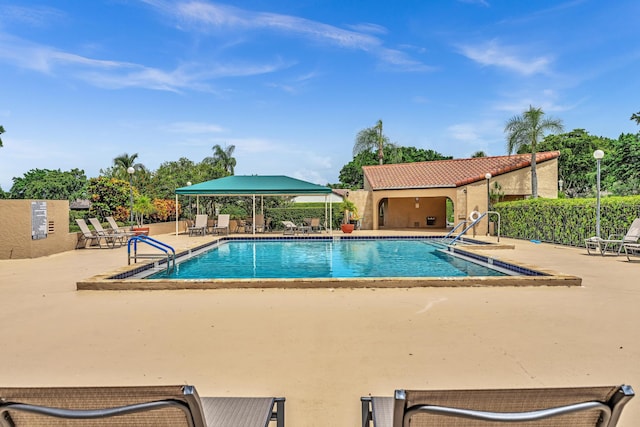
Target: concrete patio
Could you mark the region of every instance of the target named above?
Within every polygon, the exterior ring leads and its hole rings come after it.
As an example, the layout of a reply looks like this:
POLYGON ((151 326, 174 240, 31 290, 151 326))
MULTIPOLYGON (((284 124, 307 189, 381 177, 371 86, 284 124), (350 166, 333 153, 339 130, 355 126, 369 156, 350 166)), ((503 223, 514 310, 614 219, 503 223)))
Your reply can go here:
MULTIPOLYGON (((640 389, 640 262, 629 263, 624 256, 588 256, 586 250, 503 238, 500 243, 514 244, 515 249, 497 250, 494 256, 582 277, 582 287, 351 289, 241 289, 157 291, 76 291, 76 281, 127 265, 126 248, 76 250, 42 258, 0 261, 0 330, 6 347, 0 356, 0 376, 4 386, 194 384, 202 396, 286 396, 286 424, 290 426, 357 426, 360 421, 360 395, 392 395, 395 388, 452 388, 541 387, 616 384, 626 383, 640 389)), ((640 425, 640 398, 634 398, 625 409, 619 426, 640 425)), ((155 236, 179 249, 200 244, 212 237, 155 236)))

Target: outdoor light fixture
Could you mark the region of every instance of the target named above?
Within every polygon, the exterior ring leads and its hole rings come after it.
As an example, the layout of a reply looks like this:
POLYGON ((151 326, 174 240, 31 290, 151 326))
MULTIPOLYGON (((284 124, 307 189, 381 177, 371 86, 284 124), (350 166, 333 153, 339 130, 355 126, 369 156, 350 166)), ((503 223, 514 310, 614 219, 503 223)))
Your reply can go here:
POLYGON ((596 237, 600 238, 600 190, 601 182, 600 184, 601 166, 601 160, 604 156, 604 152, 601 150, 595 150, 593 155, 597 162, 597 183, 596 206, 596 237))
POLYGON ((562 192, 563 188, 564 181, 561 179, 559 179, 558 182, 558 187, 560 192, 562 192))
POLYGON ((419 197, 416 197, 415 200, 415 208, 418 209, 420 207, 419 202, 419 197))
MULTIPOLYGON (((485 173, 485 178, 487 182, 487 212, 491 209, 490 204, 490 179, 492 178, 492 174, 490 173, 485 173)), ((487 237, 490 233, 489 226, 489 222, 488 213, 487 215, 487 237)))
POLYGON ((133 217, 133 200, 132 181, 132 177, 135 172, 135 168, 131 166, 127 168, 127 173, 129 174, 130 192, 130 225, 133 225, 134 218, 133 217))

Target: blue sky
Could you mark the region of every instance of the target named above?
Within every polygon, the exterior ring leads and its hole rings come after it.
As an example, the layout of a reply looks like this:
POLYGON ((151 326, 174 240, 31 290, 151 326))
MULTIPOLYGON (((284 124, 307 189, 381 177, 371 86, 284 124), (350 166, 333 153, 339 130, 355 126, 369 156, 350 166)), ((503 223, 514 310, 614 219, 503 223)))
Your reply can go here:
POLYGON ((60 0, 54 1, 0 0, 0 122, 6 129, 0 151, 0 187, 9 191, 13 178, 35 168, 83 169, 92 178, 122 153, 139 153, 139 161, 154 170, 163 162, 186 157, 197 162, 210 155, 214 144, 235 145, 236 174, 283 174, 321 184, 338 182, 339 169, 351 160, 356 132, 383 120, 385 134, 397 144, 435 150, 462 159, 481 149, 490 155, 505 155, 504 122, 532 105, 565 122, 565 129, 583 128, 595 135, 617 138, 620 133, 640 130, 628 117, 640 110, 640 3, 636 0, 515 1, 511 0, 423 0, 379 1, 239 0, 230 2, 167 0, 60 0))

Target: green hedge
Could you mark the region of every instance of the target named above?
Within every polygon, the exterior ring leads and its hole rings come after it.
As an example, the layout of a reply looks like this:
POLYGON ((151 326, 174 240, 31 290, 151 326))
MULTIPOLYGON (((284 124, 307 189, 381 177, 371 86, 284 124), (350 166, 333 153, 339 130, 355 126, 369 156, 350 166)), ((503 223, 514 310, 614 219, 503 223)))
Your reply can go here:
MULTIPOLYGON (((282 208, 273 208, 265 209, 265 218, 271 218, 271 228, 274 230, 282 230, 283 228, 281 221, 291 221, 297 224, 301 224, 305 218, 312 218, 319 217, 323 227, 325 223, 325 210, 324 203, 318 204, 301 204, 296 203, 295 205, 282 208)), ((333 229, 339 229, 343 219, 344 213, 339 210, 338 204, 333 204, 333 210, 332 214, 333 224, 333 229)))
MULTIPOLYGON (((584 246, 584 239, 596 235, 596 199, 543 199, 539 198, 510 202, 496 203, 492 209, 500 213, 502 236, 529 240, 533 239, 548 242, 572 246, 584 246)), ((611 234, 625 234, 634 219, 640 217, 640 196, 630 196, 626 197, 601 197, 600 222, 601 237, 606 237, 611 234)), ((492 215, 491 220, 497 219, 492 215)))

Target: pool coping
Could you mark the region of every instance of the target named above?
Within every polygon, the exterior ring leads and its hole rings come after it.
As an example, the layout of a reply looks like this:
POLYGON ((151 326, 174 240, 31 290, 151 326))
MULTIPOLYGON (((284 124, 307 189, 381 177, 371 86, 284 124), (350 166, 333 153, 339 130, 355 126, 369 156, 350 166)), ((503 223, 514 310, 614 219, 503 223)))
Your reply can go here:
MULTIPOLYGON (((354 288, 401 288, 424 287, 490 287, 553 286, 581 286, 582 281, 580 277, 561 273, 531 265, 502 260, 482 253, 486 250, 499 249, 513 249, 513 245, 502 245, 466 238, 462 242, 473 243, 473 246, 448 246, 447 251, 500 267, 532 275, 508 276, 444 277, 400 277, 378 278, 304 278, 282 279, 142 279, 134 277, 143 271, 159 267, 166 264, 166 259, 145 262, 127 266, 77 282, 76 290, 174 290, 197 289, 265 289, 354 288)), ((441 236, 348 236, 304 235, 302 236, 277 236, 257 237, 275 240, 334 240, 338 239, 353 240, 398 239, 437 239, 441 236)), ((225 241, 244 240, 255 240, 255 237, 224 236, 212 241, 187 249, 176 254, 176 259, 193 256, 197 252, 225 241)))

